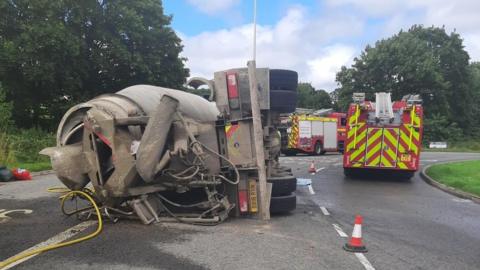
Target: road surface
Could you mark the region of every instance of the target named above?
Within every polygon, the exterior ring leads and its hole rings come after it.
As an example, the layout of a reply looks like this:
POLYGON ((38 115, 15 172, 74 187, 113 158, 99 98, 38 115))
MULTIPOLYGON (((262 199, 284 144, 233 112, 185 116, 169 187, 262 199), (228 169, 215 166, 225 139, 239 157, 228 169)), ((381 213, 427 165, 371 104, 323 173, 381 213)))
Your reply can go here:
MULTIPOLYGON (((288 215, 274 216, 269 224, 265 224, 253 219, 231 219, 219 226, 209 227, 180 224, 158 224, 146 226, 134 221, 106 222, 104 230, 98 237, 80 244, 41 254, 18 265, 13 269, 234 269, 480 269, 480 205, 445 193, 425 183, 417 175, 410 181, 395 181, 387 179, 355 180, 345 179, 342 173, 341 155, 281 157, 283 165, 291 166, 296 177, 312 179, 312 188, 298 186, 298 206, 296 211, 288 215), (355 214, 360 214, 364 217, 363 236, 369 251, 363 256, 345 252, 341 247, 349 239, 341 237, 351 233, 355 214), (319 172, 312 176, 306 170, 313 159, 319 172)), ((57 195, 45 192, 46 188, 60 184, 53 175, 39 177, 29 182, 14 182, 0 185, 0 213, 17 209, 32 209, 32 213, 10 212, 8 220, 0 219, 0 260, 12 256, 59 234, 82 222, 72 218, 66 218, 60 213, 57 195)), ((480 154, 446 153, 422 153, 422 165, 443 161, 480 158, 480 154)), ((92 225, 77 233, 76 237, 87 234, 96 228, 92 225)))

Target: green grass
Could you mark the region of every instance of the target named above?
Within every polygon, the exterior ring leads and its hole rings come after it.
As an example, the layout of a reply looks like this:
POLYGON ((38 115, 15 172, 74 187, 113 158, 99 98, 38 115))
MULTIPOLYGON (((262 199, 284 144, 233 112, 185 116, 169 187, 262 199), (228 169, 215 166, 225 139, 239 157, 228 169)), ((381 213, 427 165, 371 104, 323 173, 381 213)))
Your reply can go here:
POLYGON ((429 168, 426 173, 431 177, 437 181, 451 187, 480 196, 480 160, 476 160, 472 161, 458 162, 453 163, 445 164, 434 165, 429 168))
POLYGON ((7 164, 7 167, 11 169, 14 168, 19 168, 26 169, 31 172, 35 172, 47 170, 51 170, 52 168, 50 162, 36 162, 32 163, 19 163, 7 164))

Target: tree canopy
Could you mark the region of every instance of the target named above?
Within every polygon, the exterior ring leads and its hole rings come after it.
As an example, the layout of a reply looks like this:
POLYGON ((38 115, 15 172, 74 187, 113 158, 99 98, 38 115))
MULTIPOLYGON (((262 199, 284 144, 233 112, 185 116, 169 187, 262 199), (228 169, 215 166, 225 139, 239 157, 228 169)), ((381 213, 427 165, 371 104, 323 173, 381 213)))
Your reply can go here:
POLYGON ((297 88, 298 96, 297 107, 305 108, 310 109, 317 109, 332 108, 332 101, 329 94, 324 90, 317 90, 309 83, 299 83, 297 88))
POLYGON ((170 26, 171 17, 165 15, 161 1, 155 0, 118 0, 114 1, 102 0, 60 0, 56 1, 44 0, 6 0, 0 2, 0 13, 3 17, 0 21, 0 81, 7 94, 7 99, 13 102, 13 117, 18 126, 29 127, 38 125, 52 129, 67 108, 72 105, 103 93, 114 92, 134 84, 153 84, 168 87, 181 87, 189 73, 184 64, 184 59, 179 56, 182 50, 181 41, 170 26))
MULTIPOLYGON (((378 41, 374 47, 368 45, 360 56, 354 59, 354 63, 350 68, 342 67, 335 77, 340 87, 336 90, 339 106, 344 109, 349 105, 353 92, 365 92, 368 99, 374 99, 374 92, 391 92, 393 100, 397 100, 407 94, 420 94, 423 99, 427 123, 437 123, 462 129, 465 135, 471 135, 474 131, 472 123, 474 122, 477 105, 474 101, 476 94, 474 87, 479 87, 474 85, 472 74, 480 79, 480 71, 477 64, 474 68, 469 66, 469 55, 464 49, 463 42, 459 34, 454 32, 447 34, 444 28, 430 27, 426 28, 415 24, 407 31, 401 31, 392 37, 378 41)), ((435 130, 427 126, 426 132, 428 136, 429 130, 435 130)))

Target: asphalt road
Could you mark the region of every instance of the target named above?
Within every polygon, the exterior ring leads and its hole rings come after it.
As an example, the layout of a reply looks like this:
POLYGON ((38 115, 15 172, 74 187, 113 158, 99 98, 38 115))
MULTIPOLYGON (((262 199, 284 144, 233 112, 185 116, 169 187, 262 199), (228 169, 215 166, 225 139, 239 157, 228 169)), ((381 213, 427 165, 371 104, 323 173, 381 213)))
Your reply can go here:
MULTIPOLYGON (((158 224, 146 226, 133 221, 121 221, 115 224, 106 221, 104 230, 98 237, 83 243, 42 254, 18 265, 15 269, 233 269, 480 269, 480 205, 445 193, 425 183, 417 175, 410 181, 395 181, 387 179, 350 180, 343 177, 340 155, 326 155, 317 157, 301 156, 280 158, 283 164, 292 167, 296 177, 312 179, 313 194, 304 186, 298 186, 298 206, 296 211, 289 215, 276 216, 267 224, 251 219, 231 219, 221 225, 212 227, 194 226, 182 224, 158 224), (350 235, 355 214, 360 214, 364 217, 363 236, 369 251, 362 257, 343 251, 342 246, 347 240, 334 227, 350 235), (324 168, 314 175, 308 174, 307 170, 311 160, 315 161, 317 169, 324 168)), ((29 209, 32 213, 11 213, 11 219, 0 221, 0 259, 4 259, 52 237, 79 223, 75 218, 66 218, 60 213, 57 195, 45 192, 45 188, 60 184, 53 175, 38 177, 32 181, 0 184, 0 210, 29 209)), ((480 158, 480 154, 440 153, 422 153, 422 164, 453 160, 480 158)), ((94 230, 94 225, 77 235, 84 235, 94 230)))

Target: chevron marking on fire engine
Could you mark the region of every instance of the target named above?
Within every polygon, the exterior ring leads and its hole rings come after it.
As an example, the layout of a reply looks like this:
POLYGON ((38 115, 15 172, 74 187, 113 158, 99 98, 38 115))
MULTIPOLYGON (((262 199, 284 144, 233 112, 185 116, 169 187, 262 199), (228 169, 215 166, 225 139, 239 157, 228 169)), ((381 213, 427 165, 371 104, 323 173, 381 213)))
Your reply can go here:
POLYGON ((351 162, 364 162, 365 153, 366 145, 366 137, 367 131, 366 124, 364 123, 358 123, 357 129, 356 130, 357 134, 356 143, 354 137, 355 133, 355 129, 350 130, 348 135, 346 136, 348 137, 347 141, 348 143, 346 152, 350 155, 349 159, 350 157, 351 162))
MULTIPOLYGON (((408 150, 410 138, 410 129, 408 124, 406 124, 401 127, 400 138, 401 143, 400 144, 400 152, 405 154, 408 150)), ((419 151, 418 147, 419 143, 419 132, 416 132, 414 128, 413 130, 412 128, 413 132, 411 147, 412 152, 416 155, 418 155, 418 151, 419 151)))
POLYGON ((398 139, 399 135, 398 132, 398 128, 385 128, 383 131, 383 148, 381 162, 383 167, 395 167, 396 165, 397 157, 398 139))
POLYGON ((354 124, 359 117, 360 115, 360 110, 357 108, 355 113, 349 118, 349 124, 352 125, 354 124))
POLYGON ((378 128, 369 128, 367 132, 367 148, 365 160, 366 160, 366 166, 378 166, 380 162, 380 156, 382 144, 382 129, 378 128))

